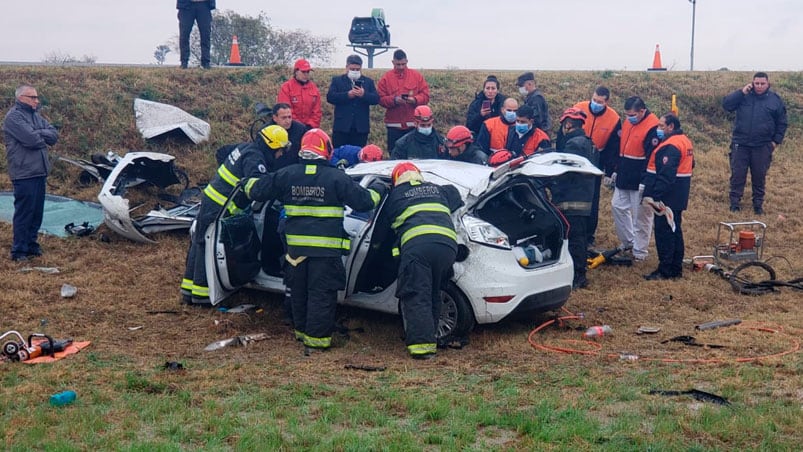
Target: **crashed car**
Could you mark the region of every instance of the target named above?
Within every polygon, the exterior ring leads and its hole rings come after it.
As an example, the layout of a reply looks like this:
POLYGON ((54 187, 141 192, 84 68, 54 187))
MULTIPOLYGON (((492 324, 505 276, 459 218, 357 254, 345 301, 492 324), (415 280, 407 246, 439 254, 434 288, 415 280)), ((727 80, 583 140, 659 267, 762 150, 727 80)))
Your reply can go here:
MULTIPOLYGON (((435 160, 417 160, 416 164, 427 181, 437 184, 453 184, 462 195, 465 205, 453 213, 458 239, 458 261, 454 266, 454 276, 443 286, 441 297, 443 305, 437 334, 439 338, 466 335, 474 325, 498 322, 512 315, 536 313, 556 309, 565 304, 572 290, 573 268, 568 250, 567 225, 564 218, 546 198, 545 188, 551 178, 571 171, 599 176, 601 172, 586 159, 570 154, 554 152, 525 159, 517 159, 495 168, 455 161, 435 160)), ((216 305, 238 288, 245 287, 280 293, 284 292, 281 275, 282 243, 276 231, 281 207, 275 201, 252 206, 252 212, 231 216, 225 208, 206 232, 207 243, 205 260, 209 278, 210 300, 216 305)), ((380 243, 373 242, 375 220, 383 209, 384 199, 372 212, 345 211, 344 229, 351 239, 352 249, 344 259, 347 276, 347 288, 339 293, 339 303, 394 314, 399 314, 399 302, 395 296, 398 262, 392 256, 393 234, 375 234, 388 237, 380 243)), ((376 179, 388 182, 396 161, 380 161, 360 164, 345 171, 364 187, 376 179)))

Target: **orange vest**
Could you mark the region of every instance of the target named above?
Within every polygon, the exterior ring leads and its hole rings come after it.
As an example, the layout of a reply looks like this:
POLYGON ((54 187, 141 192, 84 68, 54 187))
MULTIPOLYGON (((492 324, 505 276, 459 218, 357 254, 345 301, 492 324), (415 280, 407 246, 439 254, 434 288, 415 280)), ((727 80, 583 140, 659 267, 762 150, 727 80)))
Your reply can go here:
POLYGON ((484 122, 490 136, 489 149, 493 151, 505 149, 509 128, 513 126, 503 122, 502 117, 495 117, 489 119, 484 122))
POLYGON ((644 160, 646 157, 643 144, 649 131, 658 124, 659 120, 653 113, 649 113, 638 123, 634 125, 626 120, 622 122, 620 150, 620 157, 636 160, 644 160))
POLYGON ((535 127, 535 129, 533 133, 528 140, 524 145, 522 152, 524 155, 529 156, 535 153, 539 148, 540 143, 545 140, 549 143, 549 136, 543 131, 539 128, 535 127))
POLYGON ((656 174, 655 156, 659 150, 666 146, 671 145, 675 147, 680 151, 681 157, 677 171, 676 177, 691 177, 694 165, 693 146, 690 140, 683 134, 675 134, 665 139, 652 153, 647 166, 647 173, 656 174))
POLYGON ((607 107, 602 115, 596 116, 590 111, 590 101, 578 102, 574 107, 580 109, 586 113, 587 118, 584 123, 583 128, 587 136, 591 138, 595 148, 598 150, 603 150, 608 142, 610 137, 620 120, 620 116, 611 108, 607 107))

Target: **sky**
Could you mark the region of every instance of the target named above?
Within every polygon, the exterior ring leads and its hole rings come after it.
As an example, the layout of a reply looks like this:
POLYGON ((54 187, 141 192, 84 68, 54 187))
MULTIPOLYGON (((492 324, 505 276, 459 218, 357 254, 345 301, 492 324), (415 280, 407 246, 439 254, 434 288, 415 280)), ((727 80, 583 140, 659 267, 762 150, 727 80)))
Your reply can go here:
MULTIPOLYGON (((287 30, 302 29, 319 36, 334 37, 336 51, 327 66, 342 68, 349 53, 347 35, 353 16, 369 16, 373 7, 383 7, 391 33, 391 44, 406 50, 410 67, 427 69, 548 70, 643 70, 652 65, 656 43, 660 45, 663 66, 675 71, 689 71, 693 8, 695 17, 694 70, 729 69, 751 71, 803 70, 803 0, 696 0, 696 9, 689 0, 572 0, 495 2, 486 0, 422 0, 348 1, 314 0, 296 1, 218 0, 218 8, 254 17, 264 11, 274 27, 287 30)), ((97 63, 154 64, 154 49, 179 34, 174 0, 138 0, 132 3, 113 0, 83 0, 68 2, 57 0, 10 1, 4 3, 0 24, 0 61, 39 62, 55 52, 81 59, 84 55, 94 57, 97 63)), ((391 68, 391 52, 375 57, 375 68, 391 68)), ((178 64, 178 54, 168 53, 166 64, 178 64)))

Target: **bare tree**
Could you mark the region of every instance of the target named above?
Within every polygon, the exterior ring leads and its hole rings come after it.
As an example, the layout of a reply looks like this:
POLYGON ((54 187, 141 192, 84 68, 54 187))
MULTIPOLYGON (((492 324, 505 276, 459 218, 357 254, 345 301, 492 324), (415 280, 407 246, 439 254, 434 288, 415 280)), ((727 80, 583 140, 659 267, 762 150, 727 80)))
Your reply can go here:
POLYGON ((170 46, 166 44, 162 44, 158 46, 154 52, 154 56, 156 60, 158 65, 163 65, 166 58, 166 54, 171 51, 170 46))
POLYGON ((46 63, 63 65, 76 63, 91 64, 96 63, 97 57, 90 55, 83 55, 80 59, 60 50, 56 50, 45 55, 42 61, 46 63))

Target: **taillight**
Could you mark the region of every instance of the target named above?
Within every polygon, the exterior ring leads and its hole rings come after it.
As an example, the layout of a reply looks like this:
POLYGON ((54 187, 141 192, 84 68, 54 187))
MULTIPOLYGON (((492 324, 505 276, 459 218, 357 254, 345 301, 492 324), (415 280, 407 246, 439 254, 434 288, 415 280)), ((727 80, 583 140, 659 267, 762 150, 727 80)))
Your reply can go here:
POLYGON ((484 300, 488 303, 505 303, 509 301, 515 297, 512 295, 505 295, 503 296, 493 296, 483 297, 484 300))

